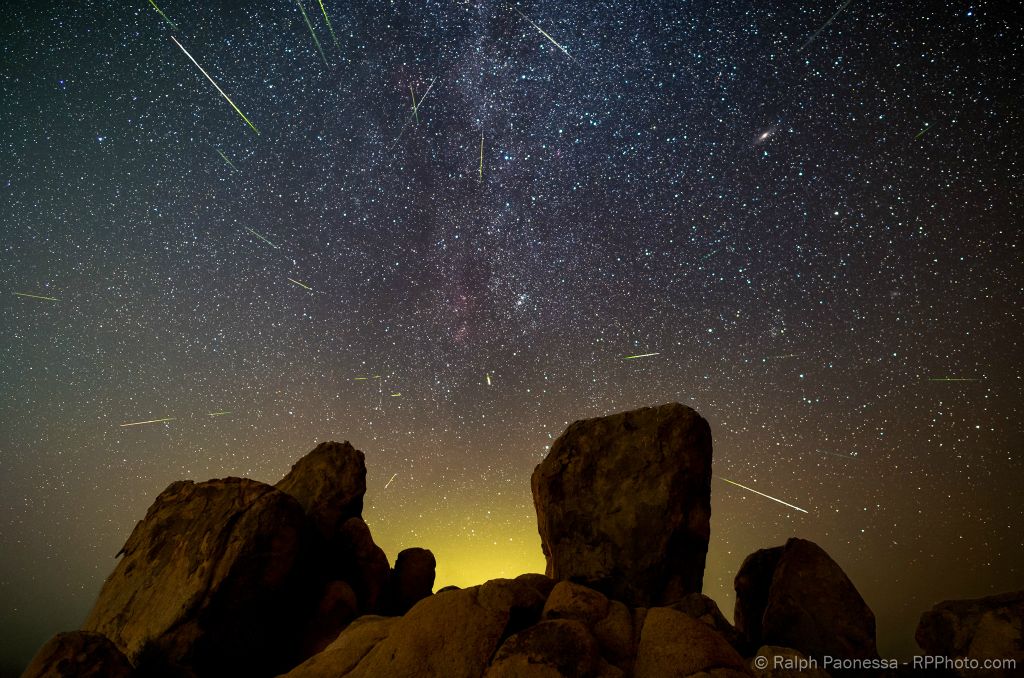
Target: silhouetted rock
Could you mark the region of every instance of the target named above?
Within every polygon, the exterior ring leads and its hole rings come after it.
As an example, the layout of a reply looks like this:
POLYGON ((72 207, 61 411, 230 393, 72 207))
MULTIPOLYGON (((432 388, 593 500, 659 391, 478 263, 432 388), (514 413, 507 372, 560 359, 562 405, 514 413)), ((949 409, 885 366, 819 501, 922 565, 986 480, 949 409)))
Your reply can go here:
POLYGON ((356 594, 348 583, 340 580, 330 582, 325 586, 314 614, 307 624, 307 630, 303 635, 303 642, 300 655, 307 657, 320 652, 326 648, 352 620, 359 616, 359 607, 356 594))
POLYGON ((707 422, 690 408, 676 403, 575 422, 555 441, 546 459, 534 470, 531 483, 548 575, 557 580, 567 579, 585 584, 629 605, 665 604, 701 590, 710 530, 711 433, 707 422))
POLYGON ((728 621, 721 612, 716 602, 704 594, 696 593, 691 593, 670 606, 671 608, 684 613, 697 620, 703 622, 723 637, 733 648, 742 653, 743 644, 739 633, 728 621))
POLYGON ((337 560, 337 575, 349 583, 357 595, 360 610, 367 613, 379 612, 382 605, 382 597, 389 580, 391 569, 386 555, 382 549, 374 543, 370 530, 361 517, 353 517, 345 521, 338 530, 337 549, 334 550, 334 556, 337 560))
POLYGON ((326 678, 347 676, 372 649, 386 637, 399 619, 394 617, 368 616, 359 617, 347 627, 320 653, 311 657, 286 674, 286 678, 326 678))
POLYGON ((565 581, 556 584, 549 595, 543 609, 543 618, 547 620, 558 619, 571 619, 580 621, 588 625, 593 625, 606 617, 609 609, 609 599, 599 592, 584 586, 565 581))
POLYGON ((807 655, 820 658, 825 655, 840 658, 877 658, 874 615, 845 573, 822 549, 812 542, 793 538, 783 547, 756 552, 745 560, 736 577, 736 627, 746 642, 755 647, 765 644, 793 648, 807 655), (761 620, 759 636, 757 620, 761 620))
POLYGON ((306 517, 296 499, 265 484, 246 479, 228 478, 196 484, 190 481, 175 482, 162 492, 135 528, 121 551, 124 555, 104 585, 83 628, 105 634, 133 662, 146 648, 146 663, 152 667, 162 656, 168 665, 183 665, 201 674, 272 675, 289 664, 295 652, 294 627, 302 580, 299 566, 308 540, 306 517))
POLYGON ((685 614, 669 608, 650 608, 647 613, 643 625, 633 675, 637 678, 681 678, 708 673, 719 678, 729 678, 749 675, 746 664, 741 656, 719 635, 706 625, 685 614))
POLYGON ((415 603, 432 594, 435 575, 436 560, 429 550, 421 548, 411 548, 401 551, 397 556, 394 568, 391 573, 388 595, 389 599, 387 613, 401 615, 408 611, 415 603))
POLYGON ((276 484, 276 488, 294 497, 326 540, 333 541, 339 529, 347 519, 361 516, 366 485, 365 481, 366 471, 364 454, 347 442, 339 443, 331 441, 322 443, 300 459, 283 479, 276 484))
POLYGON ((484 678, 518 678, 522 676, 535 676, 595 678, 602 674, 601 668, 603 664, 596 641, 583 623, 568 618, 541 622, 510 637, 501 645, 484 678))
POLYGON ((22 678, 130 678, 135 675, 133 668, 127 657, 104 634, 85 631, 73 631, 58 634, 45 643, 32 660, 22 675, 22 678))
MULTIPOLYGON (((1018 672, 1024 667, 1024 590, 975 599, 947 601, 938 604, 922 616, 916 631, 916 639, 925 654, 952 658, 963 657, 974 659, 1015 659, 1018 672)), ((961 675, 986 676, 1020 675, 1012 671, 1001 670, 967 670, 961 675)))

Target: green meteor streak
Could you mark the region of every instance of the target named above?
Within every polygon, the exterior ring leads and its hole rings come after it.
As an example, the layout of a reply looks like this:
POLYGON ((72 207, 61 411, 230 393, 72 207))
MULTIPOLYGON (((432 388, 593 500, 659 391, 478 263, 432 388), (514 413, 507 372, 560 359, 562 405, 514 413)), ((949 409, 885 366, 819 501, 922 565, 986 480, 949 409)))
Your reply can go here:
POLYGON ((625 360, 630 360, 661 355, 657 352, 649 353, 627 356, 624 357, 625 360))
POLYGON ((758 491, 735 482, 720 476, 716 476, 721 480, 728 483, 776 502, 804 513, 810 513, 806 510, 771 496, 758 491))
POLYGON ((59 299, 52 297, 20 292, 13 292, 17 296, 41 300, 54 301, 59 301, 59 299))
POLYGON ((338 41, 329 18, 322 0, 319 0, 319 4, 321 9, 327 26, 332 37, 332 39, 336 47, 340 46, 339 45, 338 41))
POLYGON ((479 181, 482 181, 482 175, 484 155, 484 136, 482 131, 481 136, 480 148, 479 171, 479 181))
POLYGON ((155 3, 154 0, 149 0, 150 4, 169 25, 177 31, 177 26, 173 23, 155 3))
POLYGON ((320 43, 314 31, 301 0, 296 0, 306 24, 310 32, 318 50, 323 58, 325 65, 329 65, 320 43))
POLYGON ((258 135, 261 133, 211 77, 174 36, 170 37, 176 44, 202 73, 207 79, 218 91, 223 97, 241 117, 252 130, 258 135))
POLYGON ((296 280, 290 278, 286 278, 291 282, 294 283, 294 284, 304 288, 304 289, 312 291, 312 288, 305 284, 296 280))
POLYGON ((928 381, 935 382, 968 382, 981 381, 977 378, 961 378, 945 377, 943 378, 929 378, 928 381))
POLYGON ((415 97, 415 92, 411 84, 410 86, 410 91, 412 96, 413 110, 415 119, 417 124, 419 123, 418 116, 418 108, 415 97))
POLYGON ((915 136, 914 139, 918 139, 926 133, 930 128, 930 124, 926 123, 923 129, 918 132, 915 136))
POLYGON ((237 172, 240 170, 236 167, 233 163, 219 148, 217 151, 224 160, 231 168, 237 172))
POLYGON ((270 245, 275 248, 279 247, 273 243, 263 236, 252 229, 248 227, 243 227, 248 231, 256 237, 270 245))
POLYGON ((216 412, 208 413, 207 416, 214 417, 223 416, 232 413, 229 411, 223 411, 219 412, 216 412))

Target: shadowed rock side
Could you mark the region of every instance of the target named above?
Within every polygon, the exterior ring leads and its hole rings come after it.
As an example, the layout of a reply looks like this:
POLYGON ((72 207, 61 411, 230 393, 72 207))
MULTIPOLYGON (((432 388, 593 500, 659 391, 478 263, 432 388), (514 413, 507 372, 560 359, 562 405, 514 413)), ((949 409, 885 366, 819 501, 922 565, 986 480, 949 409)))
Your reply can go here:
POLYGON ((289 622, 297 617, 296 601, 303 598, 301 570, 309 542, 305 515, 295 498, 262 483, 237 477, 198 483, 178 481, 162 492, 126 542, 121 560, 104 585, 83 629, 105 634, 132 662, 191 667, 198 673, 214 673, 230 669, 266 675, 268 667, 284 666, 293 657, 295 630, 289 622))
POLYGON ((678 403, 575 422, 555 441, 547 457, 533 472, 531 482, 543 552, 547 559, 547 574, 557 580, 566 579, 583 583, 627 604, 644 605, 671 603, 687 594, 701 591, 710 531, 711 432, 707 422, 693 410, 678 403))
POLYGON ((809 541, 793 538, 783 546, 756 552, 745 560, 735 579, 736 595, 735 622, 747 648, 752 649, 764 644, 793 648, 813 657, 877 658, 874 615, 845 573, 819 546, 809 541))
POLYGON ((135 675, 132 665, 122 652, 107 638, 102 634, 84 631, 74 631, 58 634, 47 642, 37 653, 23 674, 21 678, 51 678, 56 677, 79 678, 131 678, 135 675))
MULTIPOLYGON (((1024 590, 976 599, 941 602, 923 615, 916 631, 916 640, 926 654, 950 657, 963 657, 982 660, 992 658, 1014 659, 1020 675, 1024 673, 1024 590)), ((983 677, 1013 675, 1004 670, 966 670, 959 674, 983 677)))
POLYGON ((349 518, 361 516, 366 485, 365 455, 347 442, 339 443, 331 441, 320 444, 296 463, 285 477, 275 485, 276 488, 294 497, 299 503, 320 534, 328 541, 333 541, 337 536, 341 525, 349 518))

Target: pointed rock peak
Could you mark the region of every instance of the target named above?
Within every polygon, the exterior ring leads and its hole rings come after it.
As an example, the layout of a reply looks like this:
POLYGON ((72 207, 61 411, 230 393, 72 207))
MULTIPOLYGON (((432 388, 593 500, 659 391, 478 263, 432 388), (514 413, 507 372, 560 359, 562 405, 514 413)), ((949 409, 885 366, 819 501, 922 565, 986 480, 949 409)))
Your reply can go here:
POLYGON ((342 523, 349 518, 361 516, 366 485, 365 455, 348 442, 340 443, 331 441, 320 444, 296 463, 285 477, 276 484, 276 488, 294 497, 300 504, 321 533, 328 538, 334 536, 342 523))

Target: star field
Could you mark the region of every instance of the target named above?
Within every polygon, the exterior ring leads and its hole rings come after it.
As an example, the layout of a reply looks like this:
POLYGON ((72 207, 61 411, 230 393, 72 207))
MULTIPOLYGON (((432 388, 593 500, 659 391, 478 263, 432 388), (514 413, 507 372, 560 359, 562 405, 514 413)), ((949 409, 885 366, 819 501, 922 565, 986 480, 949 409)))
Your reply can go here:
POLYGON ((571 420, 675 400, 696 408, 712 424, 716 474, 808 510, 805 514, 716 480, 705 589, 731 617, 733 576, 747 553, 798 536, 816 541, 842 565, 876 613, 882 656, 908 656, 917 617, 938 600, 1020 589, 1022 573, 1022 448, 1021 77, 1024 46, 1018 20, 987 3, 846 3, 419 2, 187 3, 120 3, 7 7, 0 43, 0 394, 0 670, 14 674, 53 632, 80 626, 128 533, 156 495, 173 480, 242 475, 273 483, 320 440, 348 440, 367 453, 366 520, 391 559, 405 546, 430 547, 438 559, 438 587, 543 570, 528 475, 571 420), (176 39, 238 108, 237 112, 179 47, 176 39))

